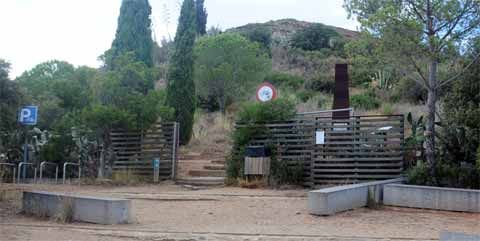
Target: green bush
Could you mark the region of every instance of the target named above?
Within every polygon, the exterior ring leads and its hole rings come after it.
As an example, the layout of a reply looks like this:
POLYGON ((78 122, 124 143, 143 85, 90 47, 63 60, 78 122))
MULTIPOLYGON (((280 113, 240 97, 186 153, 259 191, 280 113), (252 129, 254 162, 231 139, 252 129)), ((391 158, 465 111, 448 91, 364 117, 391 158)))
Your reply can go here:
POLYGON ((296 75, 288 74, 290 73, 275 72, 265 77, 265 81, 271 83, 276 86, 281 87, 285 87, 295 89, 302 87, 305 82, 305 80, 301 77, 296 75))
POLYGON ((351 96, 350 99, 350 105, 355 108, 357 109, 370 110, 379 108, 381 104, 379 100, 376 98, 374 94, 370 93, 366 93, 364 94, 360 94, 351 96))
POLYGON ((344 44, 341 37, 333 28, 326 26, 322 24, 314 24, 298 32, 292 37, 291 42, 291 47, 302 49, 308 51, 319 51, 323 49, 334 49, 339 48, 343 49, 344 44))
POLYGON ((303 103, 305 103, 315 95, 315 92, 308 90, 304 90, 297 92, 296 96, 298 100, 299 100, 303 103))
POLYGON ((427 165, 422 161, 418 161, 416 165, 408 170, 407 169, 406 175, 407 173, 407 180, 408 184, 417 185, 427 185, 427 184, 432 182, 431 177, 430 177, 427 165))
POLYGON ((401 79, 398 83, 394 88, 393 93, 391 99, 393 101, 403 101, 416 104, 422 103, 426 103, 425 102, 427 98, 427 92, 425 88, 424 88, 418 83, 410 79, 406 78, 405 79, 401 79))
POLYGON ((466 163, 458 164, 443 160, 439 160, 435 169, 435 178, 430 174, 430 170, 424 162, 418 161, 416 166, 407 171, 407 175, 408 183, 414 185, 422 185, 457 188, 478 189, 480 188, 480 170, 473 165, 466 163))
POLYGON ((253 124, 254 123, 266 123, 274 121, 283 121, 291 119, 296 113, 295 105, 292 101, 285 99, 279 99, 264 103, 250 103, 246 104, 243 108, 238 114, 237 120, 241 123, 253 124))
POLYGON ((393 115, 395 111, 394 112, 394 107, 389 103, 385 103, 382 107, 382 114, 387 115, 393 115))
MULTIPOLYGON (((229 156, 226 161, 226 174, 229 179, 242 177, 243 173, 244 157, 245 149, 254 138, 260 135, 269 137, 269 133, 268 129, 264 127, 264 124, 271 122, 291 120, 296 113, 294 102, 284 99, 277 100, 265 103, 252 103, 246 104, 238 114, 237 120, 243 126, 236 128, 232 135, 233 143, 233 148, 229 156)), ((269 144, 266 147, 272 150, 272 176, 280 183, 287 183, 297 179, 296 169, 284 168, 282 163, 277 162, 275 152, 275 148, 273 148, 273 143, 269 144)))
POLYGON ((252 26, 251 28, 244 30, 246 31, 241 32, 241 36, 242 35, 248 39, 253 42, 256 42, 260 44, 263 50, 270 54, 270 47, 272 40, 272 32, 269 28, 262 26, 252 26))
POLYGON ((305 85, 305 88, 309 90, 318 91, 327 93, 331 93, 333 92, 335 87, 335 83, 333 77, 329 75, 325 74, 318 74, 313 78, 307 81, 305 85))
POLYGON ((304 167, 302 162, 300 161, 294 163, 290 163, 283 161, 278 161, 277 159, 273 159, 271 169, 271 173, 274 180, 275 184, 279 185, 288 184, 302 184, 303 180, 304 167))

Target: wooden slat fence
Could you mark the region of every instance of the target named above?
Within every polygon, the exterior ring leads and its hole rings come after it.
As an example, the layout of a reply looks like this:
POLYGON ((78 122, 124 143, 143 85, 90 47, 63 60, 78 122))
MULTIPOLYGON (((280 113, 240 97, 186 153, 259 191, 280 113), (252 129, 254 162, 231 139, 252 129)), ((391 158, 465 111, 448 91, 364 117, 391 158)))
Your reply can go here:
POLYGON ((400 176, 403 170, 404 126, 404 116, 359 116, 344 120, 334 120, 326 118, 320 118, 316 120, 316 130, 325 132, 325 145, 313 145, 311 177, 314 184, 337 183, 355 183, 373 180, 378 180, 396 178, 400 176))
MULTIPOLYGON (((290 166, 300 162, 304 168, 304 186, 311 186, 329 184, 355 183, 373 180, 380 180, 399 177, 403 170, 404 117, 400 115, 393 116, 358 116, 347 119, 335 120, 331 118, 315 118, 308 120, 296 120, 279 123, 271 123, 263 125, 257 125, 267 131, 263 134, 258 135, 249 143, 253 145, 270 145, 276 148, 278 161, 287 161, 290 166), (319 145, 315 144, 316 131, 323 131, 325 135, 325 145, 319 145)), ((237 122, 237 129, 245 126, 237 122)))
POLYGON ((178 124, 173 122, 165 123, 157 122, 151 129, 143 131, 132 131, 116 130, 111 132, 110 136, 111 138, 113 151, 115 155, 113 166, 113 171, 127 171, 139 175, 153 175, 153 160, 157 158, 160 160, 160 179, 164 179, 173 178, 176 162, 178 146, 178 124))

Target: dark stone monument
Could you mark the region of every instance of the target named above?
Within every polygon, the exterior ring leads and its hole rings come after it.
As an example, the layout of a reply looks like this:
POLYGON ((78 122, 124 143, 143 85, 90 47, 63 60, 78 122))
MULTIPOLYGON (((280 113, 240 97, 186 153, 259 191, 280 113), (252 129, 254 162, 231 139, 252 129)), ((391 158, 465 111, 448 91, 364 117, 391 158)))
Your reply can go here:
MULTIPOLYGON (((349 108, 349 87, 348 68, 348 64, 336 64, 335 69, 335 85, 334 96, 333 109, 345 109, 349 108)), ((333 119, 348 119, 350 115, 350 111, 346 110, 348 111, 333 112, 333 119)))

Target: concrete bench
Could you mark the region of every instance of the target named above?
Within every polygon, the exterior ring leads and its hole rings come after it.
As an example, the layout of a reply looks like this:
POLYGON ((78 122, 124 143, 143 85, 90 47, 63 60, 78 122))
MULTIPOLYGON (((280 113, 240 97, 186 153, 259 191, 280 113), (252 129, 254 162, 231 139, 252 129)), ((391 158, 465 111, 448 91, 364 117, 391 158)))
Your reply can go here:
POLYGON ((387 184, 404 182, 405 178, 398 178, 382 181, 369 182, 358 184, 346 185, 327 188, 308 192, 308 205, 311 214, 318 215, 332 215, 339 212, 361 207, 367 206, 370 191, 371 197, 376 203, 380 203, 383 199, 383 186, 387 184))
POLYGON ((66 205, 70 206, 72 218, 75 222, 76 221, 108 225, 115 224, 125 224, 131 222, 131 200, 82 196, 70 195, 57 193, 41 192, 23 192, 23 212, 30 215, 53 217, 59 214, 66 205))
POLYGON ((480 190, 475 190, 451 188, 444 188, 424 186, 391 184, 385 186, 384 195, 384 204, 387 205, 405 207, 430 209, 450 211, 475 212, 480 212, 480 190))

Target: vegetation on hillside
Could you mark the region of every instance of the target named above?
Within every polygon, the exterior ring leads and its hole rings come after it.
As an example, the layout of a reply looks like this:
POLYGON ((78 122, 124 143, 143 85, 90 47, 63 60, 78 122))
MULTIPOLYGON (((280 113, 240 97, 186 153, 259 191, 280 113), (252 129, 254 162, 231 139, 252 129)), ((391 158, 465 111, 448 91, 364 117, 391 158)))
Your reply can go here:
MULTIPOLYGON (((330 109, 332 105, 334 82, 334 64, 349 63, 349 74, 351 81, 351 103, 357 114, 405 114, 407 118, 406 158, 412 168, 408 173, 411 183, 460 187, 479 188, 480 164, 480 120, 479 57, 480 3, 471 0, 441 1, 432 5, 432 1, 373 1, 345 0, 345 7, 347 12, 358 19, 361 25, 361 33, 316 23, 310 23, 288 19, 248 25, 224 31, 214 27, 207 30, 207 13, 203 0, 183 0, 175 41, 163 39, 159 45, 152 40, 151 21, 151 9, 148 0, 123 0, 116 34, 111 48, 102 55, 103 68, 77 67, 63 61, 53 60, 42 63, 27 71, 13 81, 8 78, 9 64, 0 59, 0 153, 7 153, 9 159, 18 160, 22 152, 20 147, 25 133, 37 147, 35 158, 57 162, 80 160, 89 167, 90 175, 105 175, 113 158, 110 145, 109 131, 116 128, 146 129, 157 120, 175 120, 181 123, 181 143, 186 145, 194 134, 196 146, 209 146, 209 139, 226 146, 215 147, 224 153, 228 150, 229 131, 235 116, 249 127, 233 132, 233 144, 240 152, 232 152, 226 169, 230 177, 238 177, 241 172, 241 150, 253 136, 264 133, 252 123, 289 119, 296 112, 330 109), (19 107, 25 104, 39 105, 41 113, 37 129, 29 131, 17 124, 16 115, 19 107), (254 103, 254 89, 262 82, 271 82, 278 90, 280 100, 265 104, 254 103), (206 129, 213 118, 220 127, 213 126, 217 135, 214 140, 201 136, 209 130, 194 130, 194 123, 206 129), (44 144, 42 134, 47 140, 44 144)), ((286 182, 294 181, 284 177, 293 175, 294 171, 277 176, 286 182)))
POLYGON ((195 69, 195 80, 197 88, 197 95, 203 106, 210 110, 219 110, 224 114, 227 106, 241 100, 245 100, 249 93, 252 93, 257 85, 262 82, 265 76, 270 70, 271 66, 271 62, 267 55, 263 53, 259 45, 250 41, 238 34, 219 34, 221 35, 209 36, 197 40, 195 51, 196 56, 195 69), (208 101, 213 100, 213 103, 208 101))

